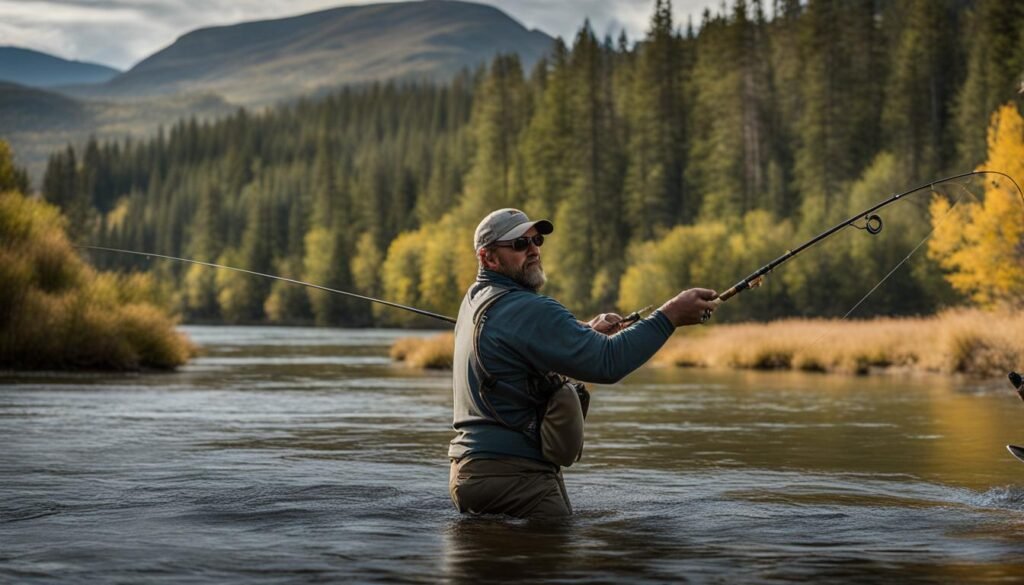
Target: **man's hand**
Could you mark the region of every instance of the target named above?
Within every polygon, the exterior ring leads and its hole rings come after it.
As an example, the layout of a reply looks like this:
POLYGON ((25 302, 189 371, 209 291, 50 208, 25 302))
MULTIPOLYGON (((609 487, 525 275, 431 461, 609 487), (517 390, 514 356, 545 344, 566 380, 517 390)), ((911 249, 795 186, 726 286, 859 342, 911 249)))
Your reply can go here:
POLYGON ((706 311, 713 312, 717 305, 711 301, 717 298, 717 294, 714 290, 699 288, 694 288, 683 291, 662 305, 659 310, 666 315, 675 327, 698 324, 702 322, 702 317, 706 311))
POLYGON ((620 330, 619 324, 622 320, 621 316, 615 313, 602 313, 589 321, 587 325, 598 332, 607 335, 612 335, 620 330))

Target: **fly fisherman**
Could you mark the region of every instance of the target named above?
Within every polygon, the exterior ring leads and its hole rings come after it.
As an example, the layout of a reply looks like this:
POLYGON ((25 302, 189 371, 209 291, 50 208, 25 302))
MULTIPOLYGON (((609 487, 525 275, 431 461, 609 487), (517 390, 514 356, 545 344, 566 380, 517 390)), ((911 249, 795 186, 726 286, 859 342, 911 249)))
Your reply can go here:
POLYGON ((501 208, 485 217, 475 231, 475 246, 480 272, 462 302, 456 325, 453 374, 455 438, 450 442, 450 494, 457 509, 464 513, 506 514, 518 517, 557 517, 572 514, 560 469, 579 459, 583 438, 583 421, 590 396, 586 389, 566 378, 597 383, 614 383, 646 362, 668 339, 676 327, 697 324, 708 318, 715 307, 716 292, 706 289, 688 289, 669 300, 648 317, 626 328, 620 316, 607 313, 583 324, 555 299, 537 293, 546 282, 540 251, 545 236, 553 232, 553 224, 547 220, 531 221, 521 210, 501 208))

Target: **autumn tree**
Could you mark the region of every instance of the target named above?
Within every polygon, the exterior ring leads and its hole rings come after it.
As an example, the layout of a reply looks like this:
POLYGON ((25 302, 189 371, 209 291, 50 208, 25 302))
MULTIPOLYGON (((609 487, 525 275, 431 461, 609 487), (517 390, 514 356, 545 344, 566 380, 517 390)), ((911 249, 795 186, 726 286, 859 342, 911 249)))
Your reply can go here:
MULTIPOLYGON (((1024 298, 1024 218, 1024 198, 1016 184, 1004 177, 986 177, 983 201, 962 201, 952 208, 947 200, 936 197, 931 206, 932 222, 935 227, 935 234, 929 243, 929 255, 947 271, 947 279, 953 287, 979 305, 990 307, 1004 302, 1019 306, 1024 298)), ((978 169, 1004 172, 1014 178, 1024 177, 1024 121, 1016 105, 1004 105, 993 114, 987 136, 988 154, 986 162, 978 169)))

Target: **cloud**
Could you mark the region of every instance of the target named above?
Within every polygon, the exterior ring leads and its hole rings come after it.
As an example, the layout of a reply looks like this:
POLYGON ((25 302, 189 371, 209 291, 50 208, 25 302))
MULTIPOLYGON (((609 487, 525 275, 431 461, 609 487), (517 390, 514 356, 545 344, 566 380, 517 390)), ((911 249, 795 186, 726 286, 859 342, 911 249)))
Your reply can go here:
MULTIPOLYGON (((70 59, 97 62, 124 69, 174 42, 177 37, 198 28, 290 16, 343 5, 368 3, 359 0, 0 0, 0 36, 4 43, 43 51, 70 59)), ((595 34, 616 36, 624 29, 631 40, 642 38, 648 26, 655 0, 568 0, 557 2, 546 0, 480 0, 498 7, 529 28, 536 28, 554 36, 561 36, 569 44, 587 17, 595 34)), ((700 23, 700 12, 708 5, 715 11, 720 4, 718 0, 675 0, 674 14, 679 24, 685 26, 687 17, 692 15, 695 23, 700 23)))

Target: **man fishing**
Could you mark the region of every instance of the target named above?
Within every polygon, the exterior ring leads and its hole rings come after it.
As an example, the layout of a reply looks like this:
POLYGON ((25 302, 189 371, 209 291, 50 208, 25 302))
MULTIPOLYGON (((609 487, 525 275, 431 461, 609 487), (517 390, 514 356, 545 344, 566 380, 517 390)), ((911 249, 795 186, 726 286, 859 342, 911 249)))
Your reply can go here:
POLYGON ((561 517, 573 513, 559 468, 579 458, 588 393, 565 377, 587 382, 614 383, 646 362, 667 341, 676 327, 701 323, 711 315, 717 294, 709 289, 687 289, 668 301, 652 314, 627 328, 618 314, 604 314, 587 323, 580 322, 558 301, 538 293, 546 281, 539 250, 554 227, 549 220, 531 221, 524 212, 514 209, 499 209, 483 219, 475 231, 475 247, 480 272, 463 300, 456 324, 453 376, 455 438, 450 442, 450 494, 457 509, 462 513, 503 514, 519 517, 561 517))

